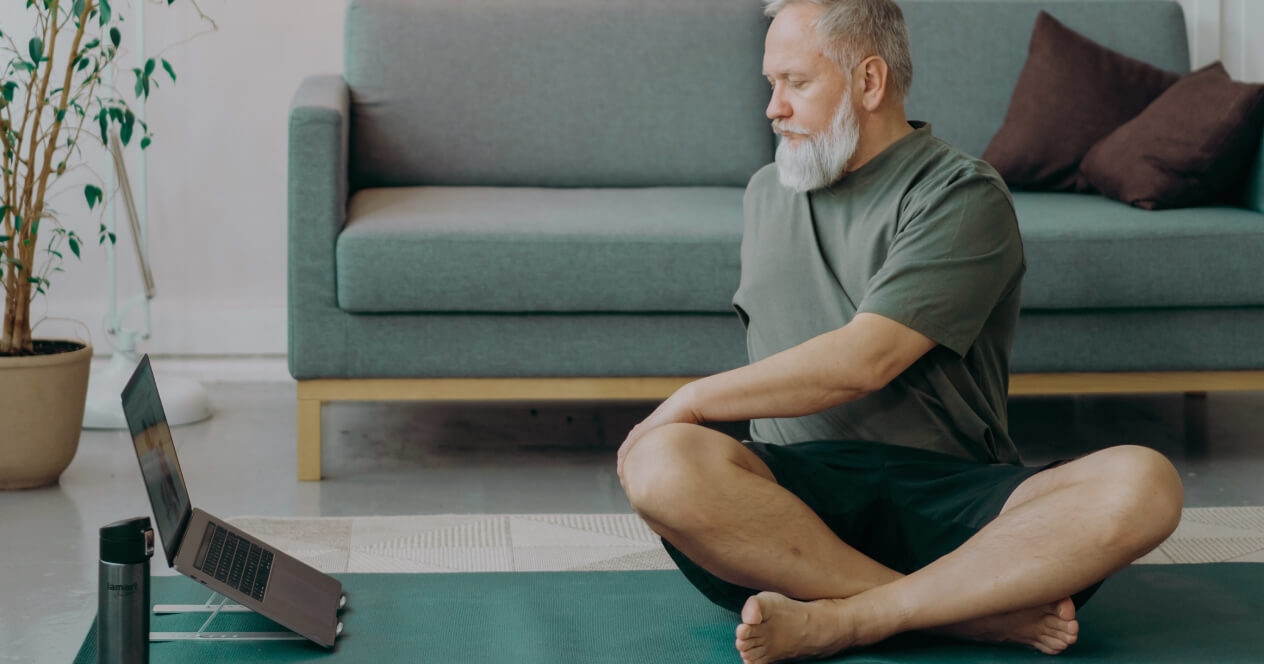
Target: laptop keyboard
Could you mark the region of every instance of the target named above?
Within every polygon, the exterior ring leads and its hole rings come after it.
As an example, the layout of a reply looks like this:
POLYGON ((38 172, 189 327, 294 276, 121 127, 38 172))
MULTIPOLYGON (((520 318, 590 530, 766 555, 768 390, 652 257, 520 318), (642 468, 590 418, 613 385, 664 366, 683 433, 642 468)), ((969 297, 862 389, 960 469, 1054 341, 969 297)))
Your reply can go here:
POLYGON ((237 589, 258 601, 262 601, 270 576, 273 559, 273 554, 212 523, 208 523, 194 563, 195 568, 237 589))

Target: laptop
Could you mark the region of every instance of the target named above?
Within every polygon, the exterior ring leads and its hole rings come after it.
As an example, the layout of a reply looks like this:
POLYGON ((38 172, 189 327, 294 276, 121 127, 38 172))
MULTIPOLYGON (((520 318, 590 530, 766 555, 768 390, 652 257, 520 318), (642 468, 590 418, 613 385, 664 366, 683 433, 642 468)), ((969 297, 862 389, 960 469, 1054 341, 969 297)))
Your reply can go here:
POLYGON ((123 407, 169 567, 188 577, 326 648, 332 648, 343 627, 338 614, 347 601, 340 582, 212 515, 191 506, 184 480, 148 356, 144 355, 122 392, 123 407))

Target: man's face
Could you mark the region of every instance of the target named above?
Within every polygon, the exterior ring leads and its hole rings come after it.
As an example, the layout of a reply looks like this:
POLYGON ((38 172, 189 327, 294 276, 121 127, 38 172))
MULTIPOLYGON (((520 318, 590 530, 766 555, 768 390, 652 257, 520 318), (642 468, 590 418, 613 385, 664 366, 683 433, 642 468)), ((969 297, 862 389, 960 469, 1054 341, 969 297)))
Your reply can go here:
POLYGON ((811 24, 823 10, 820 6, 805 3, 791 5, 777 15, 767 33, 763 71, 772 86, 772 95, 766 113, 782 140, 777 150, 776 159, 782 184, 797 191, 807 191, 827 186, 840 178, 855 151, 859 138, 859 124, 849 90, 850 77, 825 55, 825 42, 811 24))

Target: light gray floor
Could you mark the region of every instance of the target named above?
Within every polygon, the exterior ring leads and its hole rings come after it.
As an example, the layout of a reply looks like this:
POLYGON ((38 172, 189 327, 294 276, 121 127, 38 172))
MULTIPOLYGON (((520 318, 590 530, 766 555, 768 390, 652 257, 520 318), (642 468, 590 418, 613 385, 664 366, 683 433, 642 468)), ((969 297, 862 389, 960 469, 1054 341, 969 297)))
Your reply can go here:
MULTIPOLYGON (((436 513, 630 512, 614 471, 614 452, 627 430, 653 408, 649 405, 496 405, 335 404, 325 407, 324 482, 300 483, 295 480, 295 388, 293 383, 208 383, 215 412, 213 419, 173 430, 193 504, 221 517, 248 515, 382 515, 436 513)), ((76 458, 57 486, 25 492, 0 492, 0 661, 70 662, 96 614, 97 528, 111 521, 150 512, 135 457, 123 432, 84 432, 76 458)), ((1163 451, 1180 467, 1186 486, 1186 506, 1264 505, 1264 393, 1225 393, 1190 402, 1180 396, 1019 398, 1011 403, 1011 427, 1028 463, 1084 454, 1117 443, 1141 443, 1163 451)), ((167 573, 159 551, 154 573, 167 573)))

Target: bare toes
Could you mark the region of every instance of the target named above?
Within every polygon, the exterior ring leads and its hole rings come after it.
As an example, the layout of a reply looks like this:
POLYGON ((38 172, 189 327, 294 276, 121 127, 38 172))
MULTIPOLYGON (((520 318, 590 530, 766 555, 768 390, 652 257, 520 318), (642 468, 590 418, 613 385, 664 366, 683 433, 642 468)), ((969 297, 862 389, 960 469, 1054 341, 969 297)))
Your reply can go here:
POLYGON ((1048 653, 1046 654, 1058 654, 1066 650, 1069 644, 1059 637, 1048 635, 1044 635, 1039 639, 1042 644, 1054 652, 1048 653))
POLYGON ((741 612, 741 617, 744 624, 751 625, 757 625, 763 622, 762 608, 758 596, 751 596, 745 603, 741 612))
POLYGON ((1075 619, 1075 614, 1076 614, 1074 602, 1068 597, 1059 602, 1056 607, 1056 615, 1066 621, 1071 621, 1075 619))

